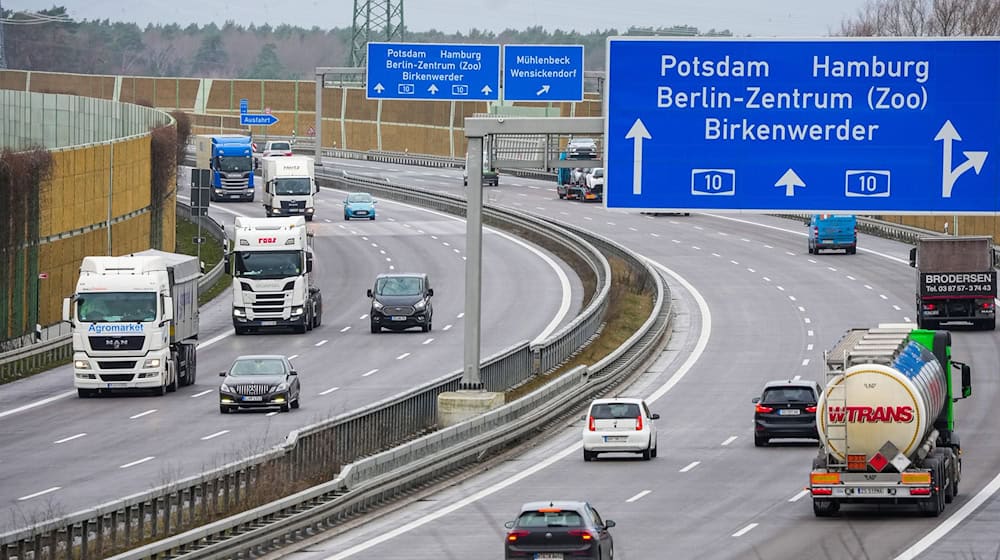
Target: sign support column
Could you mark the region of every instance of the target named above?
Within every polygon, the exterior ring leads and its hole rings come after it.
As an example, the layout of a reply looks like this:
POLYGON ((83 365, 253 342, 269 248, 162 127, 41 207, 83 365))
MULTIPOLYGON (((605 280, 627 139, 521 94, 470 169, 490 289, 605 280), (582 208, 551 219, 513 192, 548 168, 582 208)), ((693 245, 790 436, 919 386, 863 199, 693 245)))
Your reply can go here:
POLYGON ((466 217, 466 244, 465 318, 464 341, 464 362, 463 375, 460 388, 464 390, 482 390, 483 386, 479 371, 481 347, 480 333, 481 315, 482 245, 482 204, 483 136, 469 136, 468 141, 468 151, 469 155, 466 217))

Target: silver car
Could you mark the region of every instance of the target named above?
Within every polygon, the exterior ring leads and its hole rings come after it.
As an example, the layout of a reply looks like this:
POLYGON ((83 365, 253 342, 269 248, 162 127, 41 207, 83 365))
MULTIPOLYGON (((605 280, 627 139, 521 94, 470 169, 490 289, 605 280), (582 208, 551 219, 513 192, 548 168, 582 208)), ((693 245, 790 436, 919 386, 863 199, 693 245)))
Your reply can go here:
POLYGON ((247 355, 237 357, 229 369, 219 373, 224 379, 219 391, 220 413, 227 413, 243 408, 278 408, 283 412, 287 412, 292 408, 300 408, 300 384, 298 375, 288 359, 281 355, 247 355))

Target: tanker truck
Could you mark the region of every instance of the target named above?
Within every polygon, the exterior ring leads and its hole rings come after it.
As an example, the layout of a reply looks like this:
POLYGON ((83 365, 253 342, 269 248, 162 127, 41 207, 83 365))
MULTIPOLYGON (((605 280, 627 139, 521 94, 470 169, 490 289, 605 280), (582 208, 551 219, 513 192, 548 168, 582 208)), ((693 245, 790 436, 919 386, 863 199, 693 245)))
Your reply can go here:
POLYGON ((969 366, 951 359, 951 334, 947 331, 915 329, 910 324, 885 324, 874 328, 849 330, 825 356, 827 384, 817 403, 817 428, 820 440, 820 450, 813 463, 809 486, 815 516, 826 517, 835 514, 843 504, 914 504, 924 515, 937 517, 957 495, 961 474, 961 445, 955 430, 954 403, 971 395, 971 375, 969 366), (952 370, 961 372, 961 397, 952 396, 952 370))

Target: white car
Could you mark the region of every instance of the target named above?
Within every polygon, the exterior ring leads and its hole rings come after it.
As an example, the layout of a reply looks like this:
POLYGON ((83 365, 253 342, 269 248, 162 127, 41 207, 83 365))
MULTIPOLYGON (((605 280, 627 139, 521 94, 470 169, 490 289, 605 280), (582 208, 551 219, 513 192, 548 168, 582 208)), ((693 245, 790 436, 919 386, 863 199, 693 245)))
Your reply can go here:
POLYGON ((293 155, 291 143, 287 141, 268 141, 265 146, 261 154, 262 157, 285 156, 291 156, 293 155))
POLYGON ((657 433, 654 421, 659 419, 659 414, 649 412, 648 406, 642 398, 597 398, 590 405, 582 435, 584 461, 590 461, 596 458, 599 453, 639 453, 645 461, 657 456, 657 433))
POLYGON ((596 187, 601 186, 603 191, 604 181, 604 168, 593 168, 585 176, 585 180, 587 187, 591 190, 595 190, 596 187))

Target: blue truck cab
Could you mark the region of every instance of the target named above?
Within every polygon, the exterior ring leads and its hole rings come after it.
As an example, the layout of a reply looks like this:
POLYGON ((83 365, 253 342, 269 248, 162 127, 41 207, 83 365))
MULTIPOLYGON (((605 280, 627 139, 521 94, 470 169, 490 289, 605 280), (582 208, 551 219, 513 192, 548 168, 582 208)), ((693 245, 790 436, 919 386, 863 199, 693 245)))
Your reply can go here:
POLYGON ((808 239, 808 253, 813 254, 818 254, 820 250, 843 250, 848 254, 855 254, 857 250, 857 220, 855 215, 813 214, 808 225, 809 230, 808 239))
POLYGON ((248 135, 201 135, 196 138, 196 167, 204 169, 212 169, 211 201, 230 200, 254 201, 255 190, 254 167, 252 140, 248 135))

